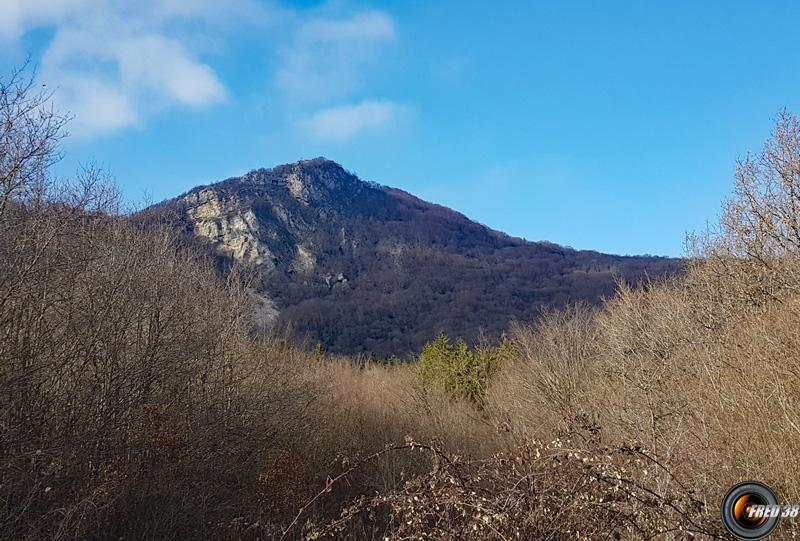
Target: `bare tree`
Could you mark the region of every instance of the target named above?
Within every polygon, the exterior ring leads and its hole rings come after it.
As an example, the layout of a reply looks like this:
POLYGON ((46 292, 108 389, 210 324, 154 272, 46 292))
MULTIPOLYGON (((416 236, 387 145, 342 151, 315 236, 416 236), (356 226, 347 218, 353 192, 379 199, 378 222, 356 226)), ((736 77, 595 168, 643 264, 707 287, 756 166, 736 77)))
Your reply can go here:
POLYGON ((756 156, 749 154, 737 163, 734 196, 726 202, 721 221, 722 228, 728 240, 728 247, 732 254, 751 258, 768 267, 774 258, 787 256, 796 257, 800 250, 800 125, 796 116, 783 110, 779 115, 771 138, 767 140, 761 153, 756 156))
POLYGON ((189 537, 204 538, 211 518, 224 523, 255 504, 247 495, 279 426, 283 432, 297 386, 279 353, 264 354, 246 339, 244 303, 248 286, 232 274, 226 281, 219 276, 207 255, 184 245, 175 224, 120 212, 120 198, 108 175, 93 167, 84 168, 70 181, 54 181, 50 167, 59 160, 66 118, 52 111, 48 97, 22 69, 0 85, 0 371, 0 539, 63 539, 131 536, 160 537, 190 532, 189 537))
POLYGON ((690 235, 687 240, 690 255, 694 256, 689 266, 688 283, 698 297, 698 314, 705 325, 716 328, 732 317, 736 317, 749 307, 759 307, 769 302, 779 301, 800 287, 800 123, 795 115, 784 110, 779 113, 771 136, 758 154, 749 153, 736 164, 734 192, 724 203, 718 227, 703 234, 690 235))
POLYGON ((4 215, 10 203, 15 199, 23 201, 39 201, 43 196, 49 168, 61 158, 60 142, 67 135, 64 128, 69 118, 54 111, 50 94, 43 89, 37 89, 35 75, 26 65, 14 71, 8 81, 0 80, 0 217, 4 215))

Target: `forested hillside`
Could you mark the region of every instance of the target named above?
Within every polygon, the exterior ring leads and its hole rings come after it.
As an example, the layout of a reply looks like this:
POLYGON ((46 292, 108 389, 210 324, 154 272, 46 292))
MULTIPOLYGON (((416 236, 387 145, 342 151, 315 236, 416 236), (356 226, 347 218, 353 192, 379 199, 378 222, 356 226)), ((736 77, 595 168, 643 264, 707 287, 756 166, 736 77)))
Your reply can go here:
POLYGON ((152 210, 176 211, 184 228, 208 242, 213 251, 258 269, 258 290, 265 296, 279 327, 290 327, 295 335, 334 353, 404 357, 416 353, 441 330, 475 344, 481 336, 495 341, 512 321, 534 321, 544 308, 558 308, 581 300, 593 304, 613 294, 617 280, 632 283, 677 272, 682 265, 678 260, 655 257, 624 257, 571 249, 545 242, 530 242, 489 229, 448 208, 426 202, 400 190, 364 182, 332 161, 321 158, 251 172, 246 175, 195 189, 152 210))

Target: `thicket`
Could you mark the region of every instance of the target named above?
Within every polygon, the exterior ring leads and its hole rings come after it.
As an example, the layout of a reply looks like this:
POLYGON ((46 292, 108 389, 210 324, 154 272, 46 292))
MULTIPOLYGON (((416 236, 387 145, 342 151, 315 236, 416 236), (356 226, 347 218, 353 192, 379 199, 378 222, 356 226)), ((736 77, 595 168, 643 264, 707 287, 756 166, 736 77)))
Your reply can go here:
MULTIPOLYGON (((580 306, 546 314, 534 325, 514 325, 509 337, 513 353, 492 378, 476 421, 494 426, 490 441, 434 456, 432 468, 391 491, 360 499, 315 532, 323 536, 446 539, 575 539, 709 539, 726 537, 718 517, 721 497, 732 484, 754 477, 771 485, 785 502, 800 498, 800 429, 795 414, 800 406, 799 262, 800 248, 800 124, 794 115, 780 112, 772 135, 758 154, 748 154, 736 164, 734 192, 724 204, 719 226, 688 237, 689 260, 686 275, 647 282, 635 288, 621 282, 615 295, 600 307, 580 306), (381 518, 379 528, 365 529, 366 517, 381 518)), ((786 520, 772 537, 791 539, 799 534, 796 523, 786 520)), ((451 356, 457 349, 441 338, 433 349, 451 356)), ((446 435, 452 424, 437 432, 446 435)))
MULTIPOLYGON (((630 287, 624 284, 602 307, 579 306, 545 314, 536 324, 516 324, 498 347, 471 348, 442 336, 426 347, 418 364, 376 364, 306 352, 280 339, 255 339, 250 331, 248 272, 234 268, 224 275, 157 217, 126 213, 103 173, 87 168, 71 182, 54 182, 50 168, 57 158, 65 121, 22 73, 0 86, 0 539, 48 539, 691 539, 723 537, 718 509, 721 496, 732 483, 754 476, 771 485, 786 502, 800 500, 800 428, 794 412, 800 410, 800 266, 800 127, 795 117, 783 112, 763 151, 738 163, 735 192, 726 203, 719 228, 691 238, 687 275, 630 287)), ((786 520, 775 538, 796 536, 797 526, 786 520)))
POLYGON ((246 332, 245 284, 235 272, 221 279, 208 260, 182 245, 174 231, 155 220, 136 219, 121 213, 119 198, 103 173, 89 167, 69 182, 55 181, 49 169, 59 157, 59 146, 67 119, 52 111, 48 100, 22 72, 0 85, 0 539, 55 539, 204 537, 237 516, 263 512, 259 476, 292 434, 304 432, 299 421, 306 394, 293 350, 272 351, 274 346, 249 342, 246 332))
POLYGON ((440 390, 453 398, 466 400, 479 407, 483 405, 486 393, 492 378, 512 352, 510 344, 504 337, 497 347, 484 345, 471 349, 461 337, 453 343, 445 333, 440 333, 435 340, 425 345, 418 361, 419 376, 424 385, 440 390))

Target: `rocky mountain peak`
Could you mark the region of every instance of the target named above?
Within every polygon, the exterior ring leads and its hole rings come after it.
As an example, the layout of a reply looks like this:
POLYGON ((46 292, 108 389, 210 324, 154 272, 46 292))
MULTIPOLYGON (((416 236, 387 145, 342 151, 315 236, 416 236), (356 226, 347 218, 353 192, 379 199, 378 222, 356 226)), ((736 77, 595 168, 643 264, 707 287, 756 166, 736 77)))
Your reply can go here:
POLYGON ((289 164, 280 165, 270 169, 263 168, 251 171, 238 179, 242 183, 269 189, 286 188, 292 196, 307 203, 311 195, 320 195, 324 193, 330 193, 360 186, 363 182, 336 162, 321 157, 308 160, 302 160, 289 164))
POLYGON ((338 164, 322 157, 251 171, 245 175, 195 189, 166 204, 175 206, 187 232, 206 242, 216 254, 252 265, 261 277, 257 288, 269 309, 259 313, 278 314, 278 324, 287 325, 333 352, 403 355, 417 350, 440 330, 468 339, 499 334, 513 320, 534 320, 541 309, 581 300, 594 302, 613 293, 617 277, 636 282, 641 276, 675 272, 681 265, 673 259, 645 257, 623 257, 574 250, 549 243, 530 242, 508 236, 477 223, 448 208, 426 202, 404 191, 362 181, 338 164))

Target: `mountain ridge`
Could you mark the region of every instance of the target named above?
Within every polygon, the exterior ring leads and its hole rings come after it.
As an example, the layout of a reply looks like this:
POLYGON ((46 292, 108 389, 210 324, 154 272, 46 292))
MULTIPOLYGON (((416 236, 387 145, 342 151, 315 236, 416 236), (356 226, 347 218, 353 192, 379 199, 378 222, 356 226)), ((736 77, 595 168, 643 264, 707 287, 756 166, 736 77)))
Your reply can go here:
POLYGON ((241 176, 197 187, 157 207, 174 209, 185 232, 203 241, 222 258, 231 258, 252 266, 259 277, 256 287, 263 301, 262 317, 305 337, 334 353, 367 353, 382 356, 413 354, 441 330, 476 342, 480 337, 497 338, 512 320, 534 320, 541 310, 580 301, 594 303, 613 293, 616 278, 634 282, 650 276, 680 272, 680 260, 649 256, 617 256, 514 237, 471 220, 457 211, 421 199, 403 190, 361 180, 337 163, 321 157, 251 171, 241 176))

